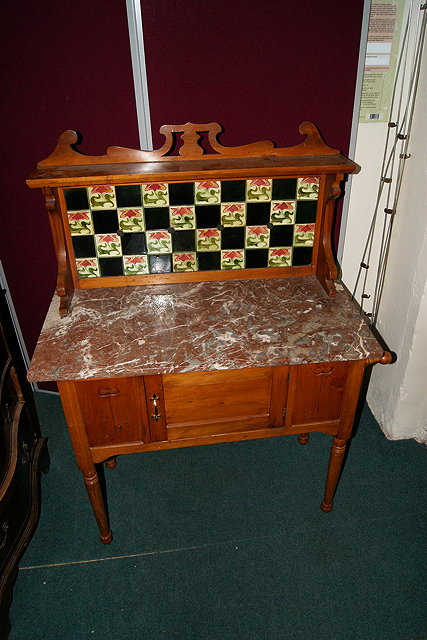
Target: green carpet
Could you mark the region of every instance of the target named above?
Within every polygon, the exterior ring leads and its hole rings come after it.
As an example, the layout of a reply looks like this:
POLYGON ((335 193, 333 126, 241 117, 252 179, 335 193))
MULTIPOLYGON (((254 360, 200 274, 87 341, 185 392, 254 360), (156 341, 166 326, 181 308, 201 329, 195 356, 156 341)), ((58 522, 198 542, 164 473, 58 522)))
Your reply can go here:
POLYGON ((322 434, 313 435, 308 446, 300 446, 292 437, 208 446, 120 457, 115 470, 105 470, 113 544, 101 546, 80 473, 75 464, 58 397, 37 393, 37 401, 43 434, 49 437, 51 472, 42 478, 42 511, 39 527, 22 560, 11 611, 11 640, 81 640, 113 638, 119 640, 419 640, 427 638, 423 583, 425 574, 423 525, 425 449, 413 441, 388 442, 368 410, 364 410, 335 499, 334 512, 325 515, 320 509, 331 438, 322 434))

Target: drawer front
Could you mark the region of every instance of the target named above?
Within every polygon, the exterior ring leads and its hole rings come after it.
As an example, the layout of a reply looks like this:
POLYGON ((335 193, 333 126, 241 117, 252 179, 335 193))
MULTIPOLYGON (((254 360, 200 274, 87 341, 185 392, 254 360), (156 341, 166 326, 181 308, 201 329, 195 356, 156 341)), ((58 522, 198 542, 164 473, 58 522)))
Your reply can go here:
MULTIPOLYGON (((174 441, 181 439, 202 437, 276 427, 282 425, 286 393, 286 368, 268 368, 263 368, 227 371, 205 372, 156 376, 150 376, 151 386, 159 378, 158 396, 161 400, 160 412, 164 412, 164 432, 153 439, 174 441)), ((149 405, 151 427, 152 422, 161 422, 162 415, 157 421, 149 405)), ((147 399, 147 403, 153 403, 152 394, 147 399)), ((155 428, 159 430, 159 424, 155 428)))
POLYGON ((91 446, 100 446, 114 444, 149 442, 147 417, 144 405, 144 388, 142 378, 122 378, 98 379, 75 382, 74 384, 82 417, 91 446))
POLYGON ((327 362, 323 363, 294 366, 290 368, 289 396, 286 419, 286 426, 305 426, 317 423, 338 423, 341 417, 344 404, 351 363, 347 362, 327 362))

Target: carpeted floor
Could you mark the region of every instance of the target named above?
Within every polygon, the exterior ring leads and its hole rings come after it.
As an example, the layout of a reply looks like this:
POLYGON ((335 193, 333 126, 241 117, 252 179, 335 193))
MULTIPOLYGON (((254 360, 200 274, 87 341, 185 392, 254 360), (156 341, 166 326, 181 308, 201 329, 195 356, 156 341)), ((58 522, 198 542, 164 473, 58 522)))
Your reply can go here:
POLYGON ((42 478, 42 512, 39 527, 20 565, 11 612, 11 640, 139 640, 419 640, 427 638, 427 621, 424 613, 425 543, 423 527, 425 448, 413 441, 387 442, 368 409, 364 410, 336 495, 334 512, 325 514, 319 510, 330 447, 330 437, 315 433, 307 446, 299 446, 294 437, 280 438, 123 456, 114 470, 106 470, 110 519, 114 537, 112 545, 101 546, 80 473, 75 464, 58 397, 39 393, 37 399, 43 434, 49 437, 50 473, 42 478))

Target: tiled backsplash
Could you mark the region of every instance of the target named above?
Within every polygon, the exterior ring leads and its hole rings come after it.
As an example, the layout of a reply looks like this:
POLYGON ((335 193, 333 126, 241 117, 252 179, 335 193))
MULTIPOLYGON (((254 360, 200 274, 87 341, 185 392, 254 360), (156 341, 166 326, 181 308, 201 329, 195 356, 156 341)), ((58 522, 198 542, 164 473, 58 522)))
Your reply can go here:
POLYGON ((198 182, 115 186, 102 186, 64 189, 71 235, 79 278, 160 273, 310 265, 314 238, 319 181, 317 177, 234 180, 227 181, 207 180, 198 182))

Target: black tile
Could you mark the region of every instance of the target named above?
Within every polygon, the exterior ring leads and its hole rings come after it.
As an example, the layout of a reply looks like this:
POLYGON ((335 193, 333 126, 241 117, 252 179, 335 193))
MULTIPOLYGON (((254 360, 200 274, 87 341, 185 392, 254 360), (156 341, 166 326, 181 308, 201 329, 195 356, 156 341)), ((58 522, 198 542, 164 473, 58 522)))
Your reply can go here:
POLYGON ((198 253, 198 267, 199 271, 220 270, 221 266, 221 256, 220 252, 204 252, 202 253, 198 253))
POLYGON ((255 249, 251 250, 246 250, 246 262, 245 264, 247 268, 259 268, 268 267, 268 249, 255 249))
POLYGON ((144 208, 144 212, 146 227, 147 230, 168 229, 170 225, 169 216, 169 207, 160 207, 158 208, 144 208))
POLYGON ((72 241, 74 252, 76 258, 94 257, 96 256, 95 245, 93 236, 73 236, 72 241))
POLYGON ((241 180, 234 181, 221 181, 221 202, 244 202, 246 194, 246 182, 241 180))
POLYGON ((127 185, 125 186, 116 186, 115 189, 116 191, 117 207, 141 207, 141 189, 140 185, 127 185))
POLYGON ((194 204, 194 183, 173 183, 169 185, 169 205, 188 205, 194 204))
POLYGON ((150 273, 168 273, 172 272, 172 254, 164 254, 162 255, 152 255, 148 256, 150 273))
POLYGON ((193 230, 176 231, 172 236, 172 246, 174 252, 187 251, 195 251, 196 247, 195 238, 195 231, 193 230))
POLYGON ((97 211, 92 211, 92 215, 95 233, 117 233, 119 226, 117 214, 117 210, 101 210, 97 211))
POLYGON ((89 204, 87 192, 85 188, 65 188, 64 192, 67 208, 68 210, 89 209, 89 204))
POLYGON ((295 200, 296 196, 297 183, 297 179, 289 178, 284 179, 273 179, 272 196, 272 200, 295 200))
POLYGON ((196 225, 198 229, 205 228, 212 228, 216 227, 220 224, 221 220, 221 209, 220 205, 206 205, 204 206, 200 205, 195 207, 196 217, 196 225))
POLYGON ((312 247, 294 247, 293 250, 292 266, 305 266, 311 264, 312 254, 312 247))
POLYGON ((221 249, 243 249, 245 245, 245 227, 227 227, 222 230, 221 235, 221 249))
POLYGON ((300 224, 305 223, 315 223, 316 219, 317 201, 310 201, 304 202, 299 200, 297 204, 296 215, 296 223, 300 224))
POLYGON ((123 255, 141 255, 146 253, 146 246, 145 233, 134 232, 134 233, 124 233, 121 239, 123 255))
POLYGON ((270 247, 285 247, 292 246, 293 241, 293 237, 294 225, 281 225, 279 226, 273 226, 270 231, 270 247))
POLYGON ((121 258, 99 258, 100 272, 102 276, 120 276, 124 275, 123 266, 123 262, 121 258))
POLYGON ((247 213, 246 224, 249 226, 262 225, 267 225, 270 221, 270 209, 271 205, 268 201, 267 203, 263 202, 264 203, 247 203, 247 213))

